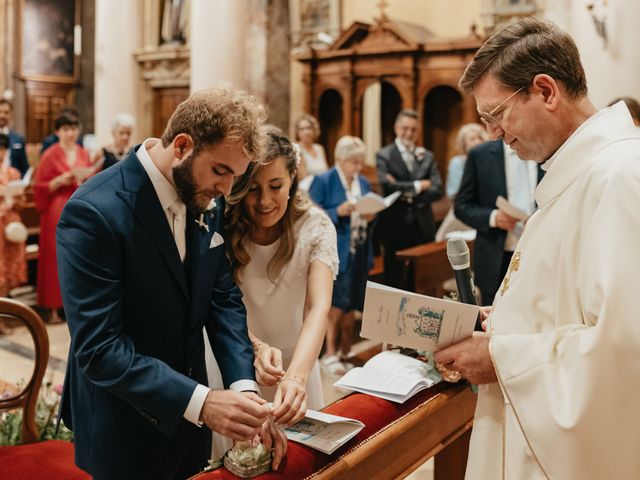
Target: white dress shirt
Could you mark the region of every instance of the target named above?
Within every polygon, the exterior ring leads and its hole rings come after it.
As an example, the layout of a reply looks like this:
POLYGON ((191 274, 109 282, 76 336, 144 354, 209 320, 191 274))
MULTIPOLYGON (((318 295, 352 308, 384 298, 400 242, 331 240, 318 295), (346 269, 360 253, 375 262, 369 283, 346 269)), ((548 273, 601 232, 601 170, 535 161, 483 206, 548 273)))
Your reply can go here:
MULTIPOLYGON (((150 179, 159 200, 175 239, 176 235, 180 235, 184 238, 187 232, 173 232, 174 220, 170 207, 179 199, 178 195, 174 187, 159 170, 149 155, 147 148, 151 147, 161 140, 150 137, 144 141, 136 153, 139 160, 150 179)), ((200 414, 209 390, 207 386, 198 384, 195 389, 183 415, 185 419, 196 425, 201 426, 200 418, 200 414)), ((259 391, 257 383, 249 378, 237 381, 230 385, 230 390, 241 391, 259 391)), ((175 247, 178 249, 178 242, 175 247)))
MULTIPOLYGON (((413 152, 409 151, 400 139, 396 138, 395 143, 397 147, 401 154, 402 158, 410 173, 413 174, 416 167, 415 156, 413 152)), ((421 181, 415 180, 413 183, 416 195, 421 193, 422 189, 421 181)))
MULTIPOLYGON (((514 197, 515 188, 518 183, 516 176, 519 164, 518 162, 523 162, 509 146, 503 143, 504 147, 504 161, 507 191, 507 198, 510 199, 514 197)), ((528 214, 532 214, 535 209, 535 203, 534 194, 538 180, 538 166, 537 162, 530 160, 524 161, 527 167, 529 182, 529 207, 524 209, 528 214)), ((514 251, 520 236, 519 234, 509 231, 505 240, 504 251, 514 251)), ((491 214, 489 223, 491 228, 497 228, 496 217, 499 209, 494 209, 491 214)), ((514 229, 521 233, 523 228, 518 228, 514 229)))

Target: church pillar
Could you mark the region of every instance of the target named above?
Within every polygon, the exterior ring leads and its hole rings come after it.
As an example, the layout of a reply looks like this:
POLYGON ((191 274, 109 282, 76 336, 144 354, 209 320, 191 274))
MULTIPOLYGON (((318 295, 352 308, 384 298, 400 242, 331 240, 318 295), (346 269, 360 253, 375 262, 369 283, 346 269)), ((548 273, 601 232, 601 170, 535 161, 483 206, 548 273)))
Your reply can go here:
POLYGON ((190 87, 192 92, 198 90, 210 87, 215 83, 221 81, 229 82, 238 87, 243 88, 247 87, 244 71, 244 58, 246 25, 247 0, 192 0, 191 11, 190 43, 191 47, 191 78, 190 87))
MULTIPOLYGON (((139 85, 138 67, 132 53, 141 46, 143 32, 140 23, 142 16, 141 3, 127 0, 95 0, 95 76, 94 80, 95 94, 94 98, 96 146, 99 147, 112 142, 111 127, 114 116, 119 113, 129 113, 135 115, 140 109, 137 92, 139 85)), ((133 141, 139 141, 139 129, 135 128, 133 141)))

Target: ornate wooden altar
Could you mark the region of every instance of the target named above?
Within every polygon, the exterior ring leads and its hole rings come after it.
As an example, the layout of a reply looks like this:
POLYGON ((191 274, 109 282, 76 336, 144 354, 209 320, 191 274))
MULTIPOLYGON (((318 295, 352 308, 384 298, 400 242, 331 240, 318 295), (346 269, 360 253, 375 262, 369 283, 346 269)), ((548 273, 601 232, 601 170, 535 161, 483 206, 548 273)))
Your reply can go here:
POLYGON ((438 38, 422 26, 390 19, 383 13, 374 25, 355 21, 327 50, 310 49, 296 57, 304 65, 305 109, 319 119, 323 131, 321 139, 330 158, 337 139, 345 133, 362 137, 363 98, 366 88, 380 80, 382 87, 382 140, 384 145, 394 139, 393 124, 396 114, 403 108, 412 108, 418 111, 423 125, 423 144, 434 152, 442 173, 446 174, 446 163, 452 155, 455 136, 461 124, 478 120, 472 98, 463 96, 457 85, 465 67, 481 44, 482 38, 473 31, 468 37, 453 39, 438 38))

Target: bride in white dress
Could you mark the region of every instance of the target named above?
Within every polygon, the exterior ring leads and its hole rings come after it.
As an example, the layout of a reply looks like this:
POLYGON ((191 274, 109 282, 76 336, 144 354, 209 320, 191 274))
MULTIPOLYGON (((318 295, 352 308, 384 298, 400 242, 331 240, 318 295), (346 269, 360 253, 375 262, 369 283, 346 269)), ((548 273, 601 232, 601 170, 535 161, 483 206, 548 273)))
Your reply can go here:
MULTIPOLYGON (((236 181, 228 201, 226 238, 229 253, 247 310, 247 322, 255 356, 256 377, 263 397, 273 402, 273 415, 275 424, 290 425, 304 417, 307 407, 316 410, 324 406, 318 359, 327 326, 327 315, 331 306, 333 280, 338 271, 337 239, 334 226, 322 210, 314 206, 297 191, 297 170, 300 160, 300 152, 280 131, 272 127, 266 131, 266 145, 262 161, 249 167, 248 171, 236 181)), ((211 388, 222 388, 222 381, 211 350, 207 345, 208 370, 211 388)), ((214 434, 213 445, 214 456, 220 456, 232 445, 229 440, 214 434)))

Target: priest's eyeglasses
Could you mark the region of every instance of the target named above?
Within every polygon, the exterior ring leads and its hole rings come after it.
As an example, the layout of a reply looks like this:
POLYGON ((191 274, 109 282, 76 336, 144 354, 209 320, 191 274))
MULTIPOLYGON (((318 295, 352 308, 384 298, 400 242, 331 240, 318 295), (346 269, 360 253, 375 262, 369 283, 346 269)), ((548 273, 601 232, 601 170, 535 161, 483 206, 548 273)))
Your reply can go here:
POLYGON ((479 116, 481 121, 488 127, 495 129, 499 128, 505 110, 501 108, 511 99, 517 94, 526 88, 523 86, 511 94, 505 99, 501 102, 488 113, 479 112, 479 116))

